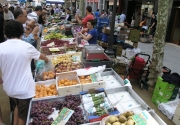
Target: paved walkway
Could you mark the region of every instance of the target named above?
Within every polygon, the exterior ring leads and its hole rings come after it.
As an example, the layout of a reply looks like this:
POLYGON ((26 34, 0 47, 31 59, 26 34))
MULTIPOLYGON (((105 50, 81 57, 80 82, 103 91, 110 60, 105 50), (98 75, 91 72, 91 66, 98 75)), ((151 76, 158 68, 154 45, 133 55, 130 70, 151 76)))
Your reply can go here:
MULTIPOLYGON (((164 59, 164 66, 165 66, 171 69, 173 73, 174 72, 175 72, 180 74, 180 64, 179 66, 180 62, 180 46, 174 44, 168 43, 165 45, 164 52, 165 52, 164 59)), ((150 54, 148 55, 152 56, 153 48, 153 43, 140 43, 139 41, 139 46, 138 46, 141 50, 147 54, 150 54)))

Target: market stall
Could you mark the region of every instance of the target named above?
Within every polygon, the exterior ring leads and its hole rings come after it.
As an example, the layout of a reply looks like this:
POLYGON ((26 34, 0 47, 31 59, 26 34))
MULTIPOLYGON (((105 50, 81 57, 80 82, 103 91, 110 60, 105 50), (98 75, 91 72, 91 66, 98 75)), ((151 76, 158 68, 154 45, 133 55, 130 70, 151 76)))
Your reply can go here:
POLYGON ((81 27, 77 25, 73 25, 69 27, 65 25, 58 25, 58 22, 53 25, 48 26, 43 30, 40 47, 40 51, 45 54, 46 54, 49 59, 51 61, 47 64, 40 60, 36 62, 36 70, 35 77, 36 85, 35 89, 36 93, 35 97, 31 100, 29 108, 28 116, 26 125, 38 125, 42 124, 47 125, 78 125, 82 124, 87 125, 133 125, 135 124, 140 125, 143 121, 143 125, 166 125, 150 107, 134 92, 128 79, 122 79, 112 68, 112 59, 107 56, 104 52, 104 49, 98 45, 89 45, 76 34, 80 29, 81 27), (73 36, 69 37, 64 33, 69 30, 70 27, 73 36))

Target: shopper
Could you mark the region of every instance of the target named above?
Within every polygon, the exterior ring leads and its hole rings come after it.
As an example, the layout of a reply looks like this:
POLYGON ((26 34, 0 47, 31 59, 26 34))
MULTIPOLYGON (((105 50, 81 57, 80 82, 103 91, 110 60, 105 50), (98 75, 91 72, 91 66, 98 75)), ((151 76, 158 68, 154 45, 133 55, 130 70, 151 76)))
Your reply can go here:
POLYGON ((38 20, 39 28, 39 34, 40 32, 39 37, 41 37, 42 33, 41 35, 42 31, 42 30, 44 26, 44 25, 46 22, 46 11, 44 9, 41 15, 40 15, 38 20))
POLYGON ((156 18, 155 13, 152 13, 152 16, 150 25, 149 29, 150 27, 149 37, 149 41, 152 42, 153 42, 153 38, 156 30, 157 21, 156 18))
POLYGON ((95 18, 99 18, 100 16, 99 9, 97 9, 95 13, 95 18))
POLYGON ((92 7, 91 6, 87 6, 86 9, 86 16, 82 21, 77 14, 75 17, 79 24, 83 24, 83 27, 86 28, 87 28, 87 21, 90 20, 94 20, 94 16, 92 14, 92 7))
POLYGON ((68 21, 71 21, 71 11, 68 7, 66 10, 66 18, 64 18, 68 21))
POLYGON ((96 34, 98 34, 96 29, 94 28, 95 24, 95 21, 93 20, 88 20, 87 23, 87 28, 83 29, 81 32, 77 33, 82 36, 83 39, 88 41, 89 44, 97 44, 97 39, 98 35, 96 34), (83 34, 83 32, 87 32, 88 33, 87 36, 83 34))
POLYGON ((51 7, 51 15, 54 15, 54 9, 55 8, 51 7))
POLYGON ((26 25, 26 30, 22 37, 22 40, 31 44, 32 45, 36 48, 37 47, 37 43, 38 37, 37 35, 39 31, 39 27, 38 26, 34 27, 31 23, 30 25, 30 22, 27 22, 26 25))
POLYGON ((4 10, 4 19, 6 23, 11 20, 14 20, 14 17, 11 11, 7 9, 9 8, 5 7, 4 10))
POLYGON ((22 9, 24 10, 20 9, 16 9, 14 12, 14 16, 15 20, 21 23, 21 24, 25 24, 27 20, 27 14, 26 10, 22 9))
POLYGON ((40 15, 41 15, 43 11, 41 6, 37 6, 35 9, 35 11, 27 15, 28 21, 32 21, 33 19, 34 24, 37 25, 38 23, 38 19, 40 15))
POLYGON ((21 40, 21 38, 24 32, 23 27, 21 23, 13 20, 8 22, 5 27, 5 35, 7 36, 8 40, 0 45, 0 69, 2 73, 3 88, 8 96, 12 98, 16 103, 16 107, 14 113, 14 120, 18 122, 13 124, 16 125, 25 125, 27 117, 29 106, 29 105, 31 98, 35 96, 35 83, 32 76, 31 72, 30 65, 32 59, 40 59, 45 60, 46 64, 48 62, 48 58, 35 49, 32 45, 21 40))
POLYGON ((126 20, 126 16, 123 11, 122 14, 120 16, 120 23, 124 23, 124 21, 126 20))

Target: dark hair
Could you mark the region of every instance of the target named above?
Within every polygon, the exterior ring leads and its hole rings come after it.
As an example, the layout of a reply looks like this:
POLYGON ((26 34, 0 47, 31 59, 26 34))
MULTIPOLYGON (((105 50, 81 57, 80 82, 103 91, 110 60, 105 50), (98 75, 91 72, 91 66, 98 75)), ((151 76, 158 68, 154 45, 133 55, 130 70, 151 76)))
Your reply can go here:
POLYGON ((87 6, 86 9, 87 11, 91 13, 92 11, 92 7, 91 6, 87 6))
POLYGON ((95 24, 96 24, 94 20, 90 20, 86 21, 91 23, 91 25, 95 26, 95 24))
POLYGON ((42 6, 36 6, 35 11, 42 11, 42 6))
POLYGON ((99 9, 96 10, 99 11, 99 9))
POLYGON ((21 36, 22 34, 23 36, 24 30, 22 24, 20 22, 14 20, 7 22, 7 24, 5 26, 5 35, 6 35, 8 39, 15 38, 20 38, 21 36))
POLYGON ((19 16, 23 14, 23 13, 22 9, 16 9, 14 12, 14 18, 17 19, 18 17, 19 16))

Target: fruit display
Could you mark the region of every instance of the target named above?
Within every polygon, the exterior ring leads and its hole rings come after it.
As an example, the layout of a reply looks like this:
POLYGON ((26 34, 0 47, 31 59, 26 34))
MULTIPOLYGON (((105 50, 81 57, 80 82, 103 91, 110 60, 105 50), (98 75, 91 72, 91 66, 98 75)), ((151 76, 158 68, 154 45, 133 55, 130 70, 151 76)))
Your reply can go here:
POLYGON ((55 77, 55 73, 53 71, 49 71, 47 72, 43 72, 42 75, 43 80, 45 80, 54 79, 55 77))
POLYGON ((55 47, 57 46, 58 47, 62 47, 70 43, 67 41, 65 41, 57 39, 52 39, 54 40, 48 40, 41 43, 41 46, 47 46, 48 44, 52 44, 53 43, 55 47))
POLYGON ((85 76, 79 76, 80 82, 81 84, 92 83, 91 76, 89 75, 85 76))
POLYGON ((53 33, 50 33, 43 38, 46 40, 57 39, 66 38, 68 37, 60 33, 51 32, 53 33))
POLYGON ((40 85, 36 85, 35 99, 36 98, 40 98, 50 96, 57 95, 58 93, 56 89, 56 85, 54 84, 49 85, 51 86, 40 85))
POLYGON ((41 53, 45 54, 46 55, 51 55, 62 54, 66 53, 66 49, 62 47, 54 47, 58 49, 58 51, 51 51, 49 50, 53 47, 49 47, 45 46, 46 47, 41 47, 41 50, 40 48, 41 53))
POLYGON ((55 66, 55 72, 58 73, 66 72, 73 71, 79 69, 83 67, 81 63, 76 62, 72 62, 64 60, 63 62, 58 64, 58 65, 55 66))
POLYGON ((69 109, 74 110, 74 112, 66 124, 67 125, 77 125, 85 123, 85 122, 82 109, 78 106, 82 103, 81 102, 80 98, 77 97, 73 95, 68 95, 67 97, 66 95, 63 101, 58 100, 56 101, 38 101, 33 104, 32 105, 30 114, 30 118, 32 118, 32 121, 28 124, 31 125, 51 125, 55 119, 58 115, 58 114, 56 115, 55 111, 60 111, 65 107, 69 109))
POLYGON ((81 53, 75 53, 71 54, 65 54, 59 55, 51 59, 53 65, 55 66, 61 63, 67 63, 65 64, 72 63, 73 62, 73 58, 71 57, 77 57, 75 56, 80 57, 81 57, 81 53))
POLYGON ((76 79, 72 80, 64 79, 62 79, 58 81, 58 87, 67 86, 75 85, 78 84, 77 80, 76 79))
POLYGON ((111 116, 105 121, 105 125, 135 125, 135 123, 133 119, 132 120, 132 116, 135 114, 133 112, 129 111, 123 114, 120 114, 122 115, 115 117, 117 116, 111 116))

